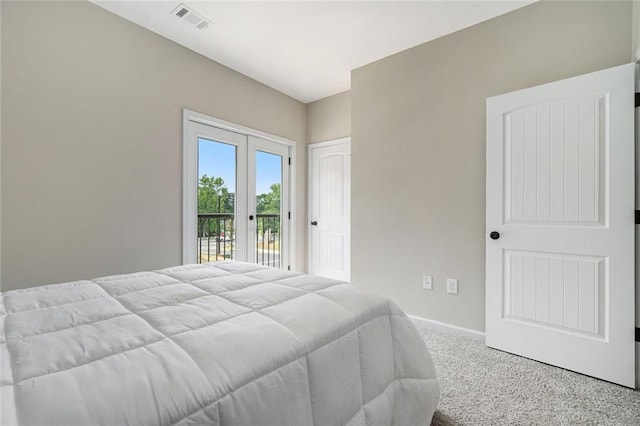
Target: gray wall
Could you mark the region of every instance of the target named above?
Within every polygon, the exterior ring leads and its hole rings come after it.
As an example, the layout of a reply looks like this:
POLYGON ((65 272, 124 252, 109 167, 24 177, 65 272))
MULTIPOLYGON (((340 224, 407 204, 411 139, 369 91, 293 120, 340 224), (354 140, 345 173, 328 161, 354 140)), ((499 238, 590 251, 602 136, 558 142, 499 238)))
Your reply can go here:
POLYGON ((352 280, 359 288, 389 295, 409 313, 477 330, 484 330, 485 160, 485 99, 491 96, 629 62, 632 49, 632 6, 630 2, 544 2, 537 3, 352 71, 352 280), (446 295, 445 284, 446 277, 460 279, 459 296, 446 295), (434 291, 421 290, 422 274, 434 276, 434 291))
POLYGON ((351 94, 349 91, 338 94, 307 104, 306 119, 306 139, 308 143, 328 141, 347 137, 351 135, 351 94))
POLYGON ((3 290, 118 273, 164 267, 181 263, 182 155, 182 108, 186 108, 297 141, 297 268, 306 269, 305 237, 306 181, 305 105, 87 2, 1 2, 2 11, 2 152, 1 183, 2 257, 1 270, 3 290))
POLYGON ((2 125, 2 86, 1 82, 2 68, 2 5, 0 2, 0 292, 3 288, 2 283, 2 243, 1 245, 2 237, 2 178, 1 180, 2 172, 2 137, 1 133, 2 125))
POLYGON ((636 0, 637 1, 633 1, 633 11, 632 48, 632 57, 634 61, 640 60, 640 1, 636 0))

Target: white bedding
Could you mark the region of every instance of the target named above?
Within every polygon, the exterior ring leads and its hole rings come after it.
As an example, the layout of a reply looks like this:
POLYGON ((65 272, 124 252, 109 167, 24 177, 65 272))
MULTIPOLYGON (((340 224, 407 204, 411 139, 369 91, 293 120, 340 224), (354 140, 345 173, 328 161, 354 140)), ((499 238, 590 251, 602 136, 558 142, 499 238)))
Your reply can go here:
POLYGON ((136 273, 0 293, 0 424, 5 425, 173 424, 250 425, 428 425, 439 399, 440 389, 430 355, 410 320, 391 301, 356 291, 351 285, 332 280, 237 262, 219 262, 203 265, 188 265, 151 272, 136 273))

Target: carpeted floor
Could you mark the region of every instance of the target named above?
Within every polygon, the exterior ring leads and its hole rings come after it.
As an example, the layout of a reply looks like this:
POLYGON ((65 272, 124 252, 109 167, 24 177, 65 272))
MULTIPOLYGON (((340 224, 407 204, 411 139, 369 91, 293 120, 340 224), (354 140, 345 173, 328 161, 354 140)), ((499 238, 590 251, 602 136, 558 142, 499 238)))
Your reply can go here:
POLYGON ((436 330, 418 327, 431 353, 438 372, 442 390, 441 401, 432 421, 431 426, 477 425, 640 425, 640 392, 517 356, 488 348, 482 343, 468 338, 446 334, 436 330))

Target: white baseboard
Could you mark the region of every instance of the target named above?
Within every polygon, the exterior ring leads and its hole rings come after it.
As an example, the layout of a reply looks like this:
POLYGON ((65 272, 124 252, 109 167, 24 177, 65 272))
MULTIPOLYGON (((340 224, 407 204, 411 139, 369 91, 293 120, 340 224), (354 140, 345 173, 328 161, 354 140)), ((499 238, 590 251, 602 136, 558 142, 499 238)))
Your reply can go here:
POLYGON ((407 315, 415 324, 438 330, 450 334, 466 337, 483 342, 485 341, 485 334, 486 333, 470 329, 425 318, 413 315, 407 315))

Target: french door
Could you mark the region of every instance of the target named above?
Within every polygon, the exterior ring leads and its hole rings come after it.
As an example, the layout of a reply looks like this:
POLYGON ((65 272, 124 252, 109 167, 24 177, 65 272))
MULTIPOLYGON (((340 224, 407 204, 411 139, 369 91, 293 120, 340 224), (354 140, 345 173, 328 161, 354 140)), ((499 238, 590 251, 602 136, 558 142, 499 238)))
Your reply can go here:
POLYGON ((183 263, 202 263, 220 260, 236 260, 256 263, 279 268, 289 268, 289 194, 290 190, 289 155, 290 147, 282 143, 194 121, 187 121, 185 131, 185 162, 183 263))

